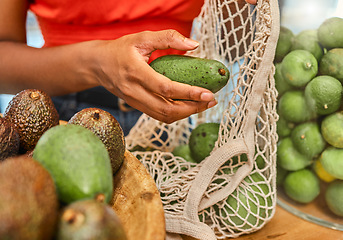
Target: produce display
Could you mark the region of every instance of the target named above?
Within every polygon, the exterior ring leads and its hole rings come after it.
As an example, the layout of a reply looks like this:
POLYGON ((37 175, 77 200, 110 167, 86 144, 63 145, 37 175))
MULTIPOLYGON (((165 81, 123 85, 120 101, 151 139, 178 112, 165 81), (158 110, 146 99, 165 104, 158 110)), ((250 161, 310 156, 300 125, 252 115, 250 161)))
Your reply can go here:
POLYGON ((51 239, 54 234, 56 224, 58 220, 58 212, 59 204, 55 185, 53 179, 47 170, 38 162, 24 155, 20 155, 3 161, 0 165, 0 221, 1 225, 0 232, 0 239, 51 239))
POLYGON ((54 239, 58 240, 75 239, 81 240, 90 239, 107 240, 112 239, 123 240, 127 239, 123 226, 115 211, 110 204, 114 193, 114 176, 123 162, 125 150, 125 143, 122 130, 118 122, 101 109, 89 109, 76 113, 67 124, 60 125, 59 117, 50 97, 41 90, 33 89, 27 89, 20 92, 13 97, 0 120, 1 153, 0 158, 0 239, 28 239, 45 240, 54 239), (109 147, 115 143, 115 148, 109 147))
POLYGON ((277 123, 277 130, 279 137, 277 152, 278 177, 277 181, 280 191, 284 191, 287 197, 300 204, 310 203, 321 196, 332 214, 343 217, 342 207, 343 191, 343 107, 342 101, 343 91, 343 68, 343 35, 341 30, 343 26, 343 19, 334 17, 324 21, 317 30, 309 29, 296 34, 286 27, 281 26, 274 62, 275 68, 275 82, 278 93, 278 109, 279 119, 277 123))
MULTIPOLYGON (((54 239, 58 240, 75 239, 95 239, 102 240, 111 239, 122 240, 127 239, 127 235, 135 234, 126 228, 126 232, 111 203, 121 201, 113 197, 122 194, 122 189, 115 188, 114 184, 120 182, 121 187, 126 186, 115 176, 119 171, 122 176, 126 174, 120 171, 124 161, 126 150, 124 134, 118 121, 108 112, 98 108, 87 108, 78 112, 62 125, 58 113, 50 97, 40 89, 25 89, 13 97, 0 120, 0 161, 0 171, 6 171, 6 175, 1 176, 0 190, 0 224, 5 227, 0 228, 0 239, 54 239), (9 174, 13 177, 20 175, 8 185, 6 179, 9 174), (25 173, 23 166, 33 171, 29 174, 25 173), (10 188, 18 189, 8 194, 10 188), (10 217, 11 212, 19 217, 10 217), (26 196, 22 194, 24 188, 26 196)), ((228 69, 220 62, 213 60, 184 56, 169 55, 157 59, 151 63, 152 67, 173 80, 183 82, 179 79, 188 79, 185 83, 204 87, 214 92, 218 91, 226 85, 230 75, 228 69)), ((191 149, 201 155, 192 154, 191 158, 199 162, 210 153, 218 136, 219 124, 209 124, 209 126, 193 132, 199 137, 192 137, 191 149), (205 134, 208 127, 209 133, 205 134)), ((136 166, 134 170, 138 178, 143 175, 136 166)), ((150 199, 151 204, 154 193, 144 192, 150 199)), ((161 210, 163 212, 162 203, 159 197, 161 210)), ((124 169, 128 171, 126 162, 124 169)), ((133 203, 137 199, 130 199, 133 203)))

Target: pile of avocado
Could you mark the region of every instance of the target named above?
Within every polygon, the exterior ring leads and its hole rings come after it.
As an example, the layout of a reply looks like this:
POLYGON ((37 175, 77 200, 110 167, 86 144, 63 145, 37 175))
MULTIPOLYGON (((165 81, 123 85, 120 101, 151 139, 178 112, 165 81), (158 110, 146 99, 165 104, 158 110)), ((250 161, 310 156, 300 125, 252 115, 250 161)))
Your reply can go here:
POLYGON ((277 131, 279 138, 277 149, 277 179, 279 186, 292 201, 305 204, 312 202, 319 196, 324 198, 329 209, 338 216, 343 216, 343 102, 343 57, 343 18, 333 17, 325 20, 317 29, 305 30, 295 34, 285 26, 281 26, 274 62, 275 68, 275 83, 278 94, 278 109, 279 119, 277 123, 277 131))
MULTIPOLYGON (((110 113, 98 108, 87 108, 78 112, 65 124, 60 124, 58 113, 50 97, 43 91, 36 89, 27 89, 18 93, 13 97, 0 120, 0 239, 8 239, 65 240, 69 239, 78 240, 92 239, 103 240, 111 239, 122 240, 126 239, 126 234, 116 214, 110 205, 113 193, 113 176, 117 173, 123 162, 126 149, 124 135, 121 127, 117 121, 110 113)), ((230 76, 228 69, 220 61, 177 55, 168 55, 157 59, 150 64, 152 68, 174 81, 200 86, 216 92, 225 86, 230 76)))
POLYGON ((49 96, 41 90, 33 89, 27 89, 20 92, 13 97, 0 120, 0 226, 0 239, 7 239, 66 240, 70 239, 77 240, 93 239, 106 240, 112 239, 125 240, 126 234, 120 220, 111 206, 113 191, 113 177, 118 171, 124 160, 125 146, 124 134, 118 122, 110 113, 98 108, 87 108, 77 113, 65 124, 60 124, 58 114, 49 96))

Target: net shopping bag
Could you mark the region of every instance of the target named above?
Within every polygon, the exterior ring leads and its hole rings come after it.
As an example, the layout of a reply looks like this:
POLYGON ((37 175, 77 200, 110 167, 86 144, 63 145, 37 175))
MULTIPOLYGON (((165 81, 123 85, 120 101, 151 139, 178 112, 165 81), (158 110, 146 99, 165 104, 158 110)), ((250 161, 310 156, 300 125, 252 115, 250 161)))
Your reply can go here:
POLYGON ((165 212, 167 239, 181 239, 181 234, 202 240, 225 239, 256 231, 264 226, 273 216, 276 203, 276 155, 277 145, 276 122, 278 118, 276 111, 277 92, 275 88, 273 60, 279 32, 279 12, 277 0, 260 0, 256 6, 240 3, 236 0, 205 0, 201 13, 194 22, 193 36, 200 44, 197 50, 187 53, 189 55, 218 60, 226 64, 230 71, 231 76, 228 84, 215 95, 218 103, 215 107, 172 124, 164 124, 143 114, 126 138, 127 147, 145 166, 155 181, 160 193, 165 212), (185 161, 183 158, 175 156, 171 153, 176 146, 187 143, 193 128, 204 122, 215 122, 220 123, 218 138, 210 155, 198 164, 185 161), (137 150, 137 146, 146 150, 137 150))

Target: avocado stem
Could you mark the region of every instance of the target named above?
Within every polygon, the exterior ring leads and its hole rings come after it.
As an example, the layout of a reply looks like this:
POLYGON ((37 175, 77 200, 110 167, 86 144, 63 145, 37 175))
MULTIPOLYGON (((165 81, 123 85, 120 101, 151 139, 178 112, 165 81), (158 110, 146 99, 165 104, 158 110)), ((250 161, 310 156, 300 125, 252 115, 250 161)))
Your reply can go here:
POLYGON ((218 72, 221 76, 225 76, 226 72, 223 68, 219 68, 218 71, 218 72))
POLYGON ((76 221, 77 217, 77 213, 73 210, 71 209, 69 209, 65 211, 62 218, 67 222, 67 223, 72 224, 76 221))
POLYGON ((35 91, 36 92, 31 92, 29 96, 30 98, 34 100, 38 100, 40 98, 40 94, 39 93, 35 91))
POLYGON ((95 110, 93 114, 93 119, 95 120, 99 120, 100 118, 100 114, 99 110, 95 110))
POLYGON ((98 202, 104 202, 105 200, 105 195, 102 193, 100 193, 95 196, 95 200, 98 202))

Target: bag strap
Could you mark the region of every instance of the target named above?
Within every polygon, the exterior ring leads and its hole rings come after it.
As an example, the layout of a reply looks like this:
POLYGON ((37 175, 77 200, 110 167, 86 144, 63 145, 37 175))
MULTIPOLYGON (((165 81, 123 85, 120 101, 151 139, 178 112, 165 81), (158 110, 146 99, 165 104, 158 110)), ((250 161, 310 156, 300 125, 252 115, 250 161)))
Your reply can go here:
MULTIPOLYGON (((199 206, 204 196, 204 194, 212 179, 215 174, 221 166, 231 158, 240 154, 247 153, 248 149, 243 139, 233 139, 226 143, 212 152, 210 156, 203 160, 202 165, 193 182, 189 190, 186 201, 185 200, 184 214, 191 219, 198 221, 198 216, 199 206)), ((240 167, 234 175, 241 176, 240 178, 244 178, 243 176, 248 174, 252 170, 244 166, 240 167)), ((212 197, 218 198, 218 195, 223 195, 218 193, 218 194, 213 195, 209 198, 204 199, 202 205, 209 205, 210 202, 214 203, 219 199, 212 199, 212 197), (207 199, 208 204, 204 203, 207 199)), ((220 196, 222 199, 228 196, 231 192, 225 192, 224 196, 220 196)), ((233 186, 235 184, 229 184, 232 185, 232 191, 238 186, 233 186)), ((238 185, 239 180, 235 181, 238 185)))
POLYGON ((264 52, 263 58, 257 71, 254 77, 254 84, 250 93, 252 97, 247 99, 246 105, 247 113, 243 130, 243 138, 239 139, 234 139, 224 144, 214 151, 204 161, 189 191, 185 204, 185 214, 193 220, 198 220, 198 211, 206 208, 224 199, 232 193, 243 179, 250 173, 253 167, 253 158, 255 150, 255 143, 254 132, 258 113, 261 107, 263 97, 271 71, 270 67, 273 63, 276 45, 279 34, 279 17, 278 2, 274 0, 270 0, 271 16, 270 20, 271 28, 269 36, 264 52), (232 175, 230 184, 207 197, 204 194, 214 175, 222 165, 232 157, 245 153, 248 155, 248 162, 239 168, 236 173, 232 175))

